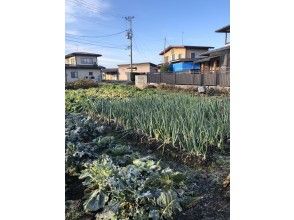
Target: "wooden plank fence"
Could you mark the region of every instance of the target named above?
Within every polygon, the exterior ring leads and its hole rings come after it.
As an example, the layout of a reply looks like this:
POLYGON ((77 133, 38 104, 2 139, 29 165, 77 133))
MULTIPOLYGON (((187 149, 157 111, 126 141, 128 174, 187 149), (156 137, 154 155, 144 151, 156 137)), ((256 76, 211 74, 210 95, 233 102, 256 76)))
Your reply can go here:
POLYGON ((181 73, 183 74, 163 73, 149 73, 147 79, 148 83, 156 83, 158 84, 163 83, 173 85, 187 85, 208 86, 215 86, 230 87, 230 74, 228 73, 215 73, 199 74, 181 73))

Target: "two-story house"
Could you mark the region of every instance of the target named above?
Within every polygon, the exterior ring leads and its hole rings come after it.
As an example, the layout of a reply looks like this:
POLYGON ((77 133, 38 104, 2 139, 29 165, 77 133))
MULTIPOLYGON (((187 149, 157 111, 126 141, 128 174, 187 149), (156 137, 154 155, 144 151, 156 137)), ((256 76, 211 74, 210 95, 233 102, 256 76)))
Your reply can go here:
POLYGON ((225 73, 229 74, 230 72, 230 42, 229 38, 230 30, 230 25, 226 26, 221 28, 215 31, 215 32, 220 33, 225 33, 225 46, 206 52, 202 53, 201 56, 205 58, 203 58, 197 61, 200 65, 201 69, 201 73, 225 73))
POLYGON ((98 66, 98 62, 97 57, 99 57, 103 55, 93 53, 79 52, 75 52, 73 53, 67 54, 65 57, 65 81, 67 82, 71 82, 82 79, 89 79, 98 82, 102 80, 102 70, 101 66, 98 66))
POLYGON ((199 59, 199 55, 205 52, 214 47, 206 46, 191 46, 183 45, 181 46, 168 46, 165 50, 161 51, 159 55, 163 56, 164 63, 169 64, 169 68, 171 72, 180 72, 194 70, 200 69, 200 68, 199 64, 195 63, 196 60, 199 59))

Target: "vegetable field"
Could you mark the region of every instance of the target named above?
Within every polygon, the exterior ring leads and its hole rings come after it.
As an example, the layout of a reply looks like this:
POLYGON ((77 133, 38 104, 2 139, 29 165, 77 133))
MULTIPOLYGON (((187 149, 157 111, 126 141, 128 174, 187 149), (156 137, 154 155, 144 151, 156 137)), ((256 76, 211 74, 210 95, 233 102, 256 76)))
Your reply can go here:
POLYGON ((115 85, 102 85, 97 88, 66 91, 66 145, 65 149, 66 201, 66 220, 84 219, 229 219, 229 192, 227 186, 222 185, 229 172, 229 98, 220 96, 216 97, 201 96, 190 93, 178 91, 167 91, 152 89, 139 90, 131 86, 115 85), (169 150, 206 161, 209 154, 213 154, 213 160, 200 164, 195 160, 196 168, 187 166, 180 161, 165 156, 161 153, 169 150), (129 136, 140 137, 133 139, 129 136))
POLYGON ((137 132, 146 134, 148 136, 180 150, 192 154, 203 157, 205 159, 208 148, 216 148, 223 149, 227 144, 229 137, 229 98, 199 97, 183 93, 173 93, 161 92, 157 93, 151 90, 145 93, 132 88, 133 90, 126 92, 122 89, 118 92, 114 89, 112 92, 110 87, 108 92, 93 90, 87 94, 85 91, 67 91, 67 107, 69 111, 72 110, 83 111, 93 115, 96 115, 108 121, 114 121, 127 129, 131 129, 137 132), (78 104, 75 97, 79 98, 78 104))

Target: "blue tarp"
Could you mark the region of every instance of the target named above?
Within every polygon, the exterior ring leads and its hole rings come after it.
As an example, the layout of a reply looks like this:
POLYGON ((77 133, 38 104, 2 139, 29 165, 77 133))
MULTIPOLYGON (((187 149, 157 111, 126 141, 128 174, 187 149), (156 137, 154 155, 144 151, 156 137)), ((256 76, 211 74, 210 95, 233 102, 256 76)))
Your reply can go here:
POLYGON ((192 63, 194 62, 187 61, 185 62, 179 62, 170 64, 170 70, 173 72, 177 72, 188 71, 192 69, 200 69, 200 65, 198 63, 196 64, 192 63))

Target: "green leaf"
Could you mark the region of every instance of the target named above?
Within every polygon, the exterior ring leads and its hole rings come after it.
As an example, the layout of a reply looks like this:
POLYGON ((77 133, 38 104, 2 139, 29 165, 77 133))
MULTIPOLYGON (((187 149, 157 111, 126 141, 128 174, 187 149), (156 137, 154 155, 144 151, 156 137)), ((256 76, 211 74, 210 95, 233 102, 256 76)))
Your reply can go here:
POLYGON ((151 210, 149 213, 149 218, 151 218, 153 220, 159 220, 160 219, 160 215, 158 210, 151 210))
POLYGON ((97 213, 95 217, 96 217, 96 220, 117 220, 117 216, 116 215, 113 211, 109 210, 107 211, 105 211, 101 213, 97 213))
POLYGON ((85 211, 88 212, 86 211, 94 212, 104 208, 106 200, 107 199, 105 194, 99 191, 100 190, 95 190, 91 195, 88 200, 85 201, 84 206, 85 211))
POLYGON ((161 192, 160 196, 157 199, 157 204, 162 207, 162 215, 163 217, 168 218, 172 217, 173 212, 177 210, 180 211, 182 211, 182 209, 178 201, 178 200, 177 196, 175 192, 171 190, 170 190, 166 192, 161 192))

